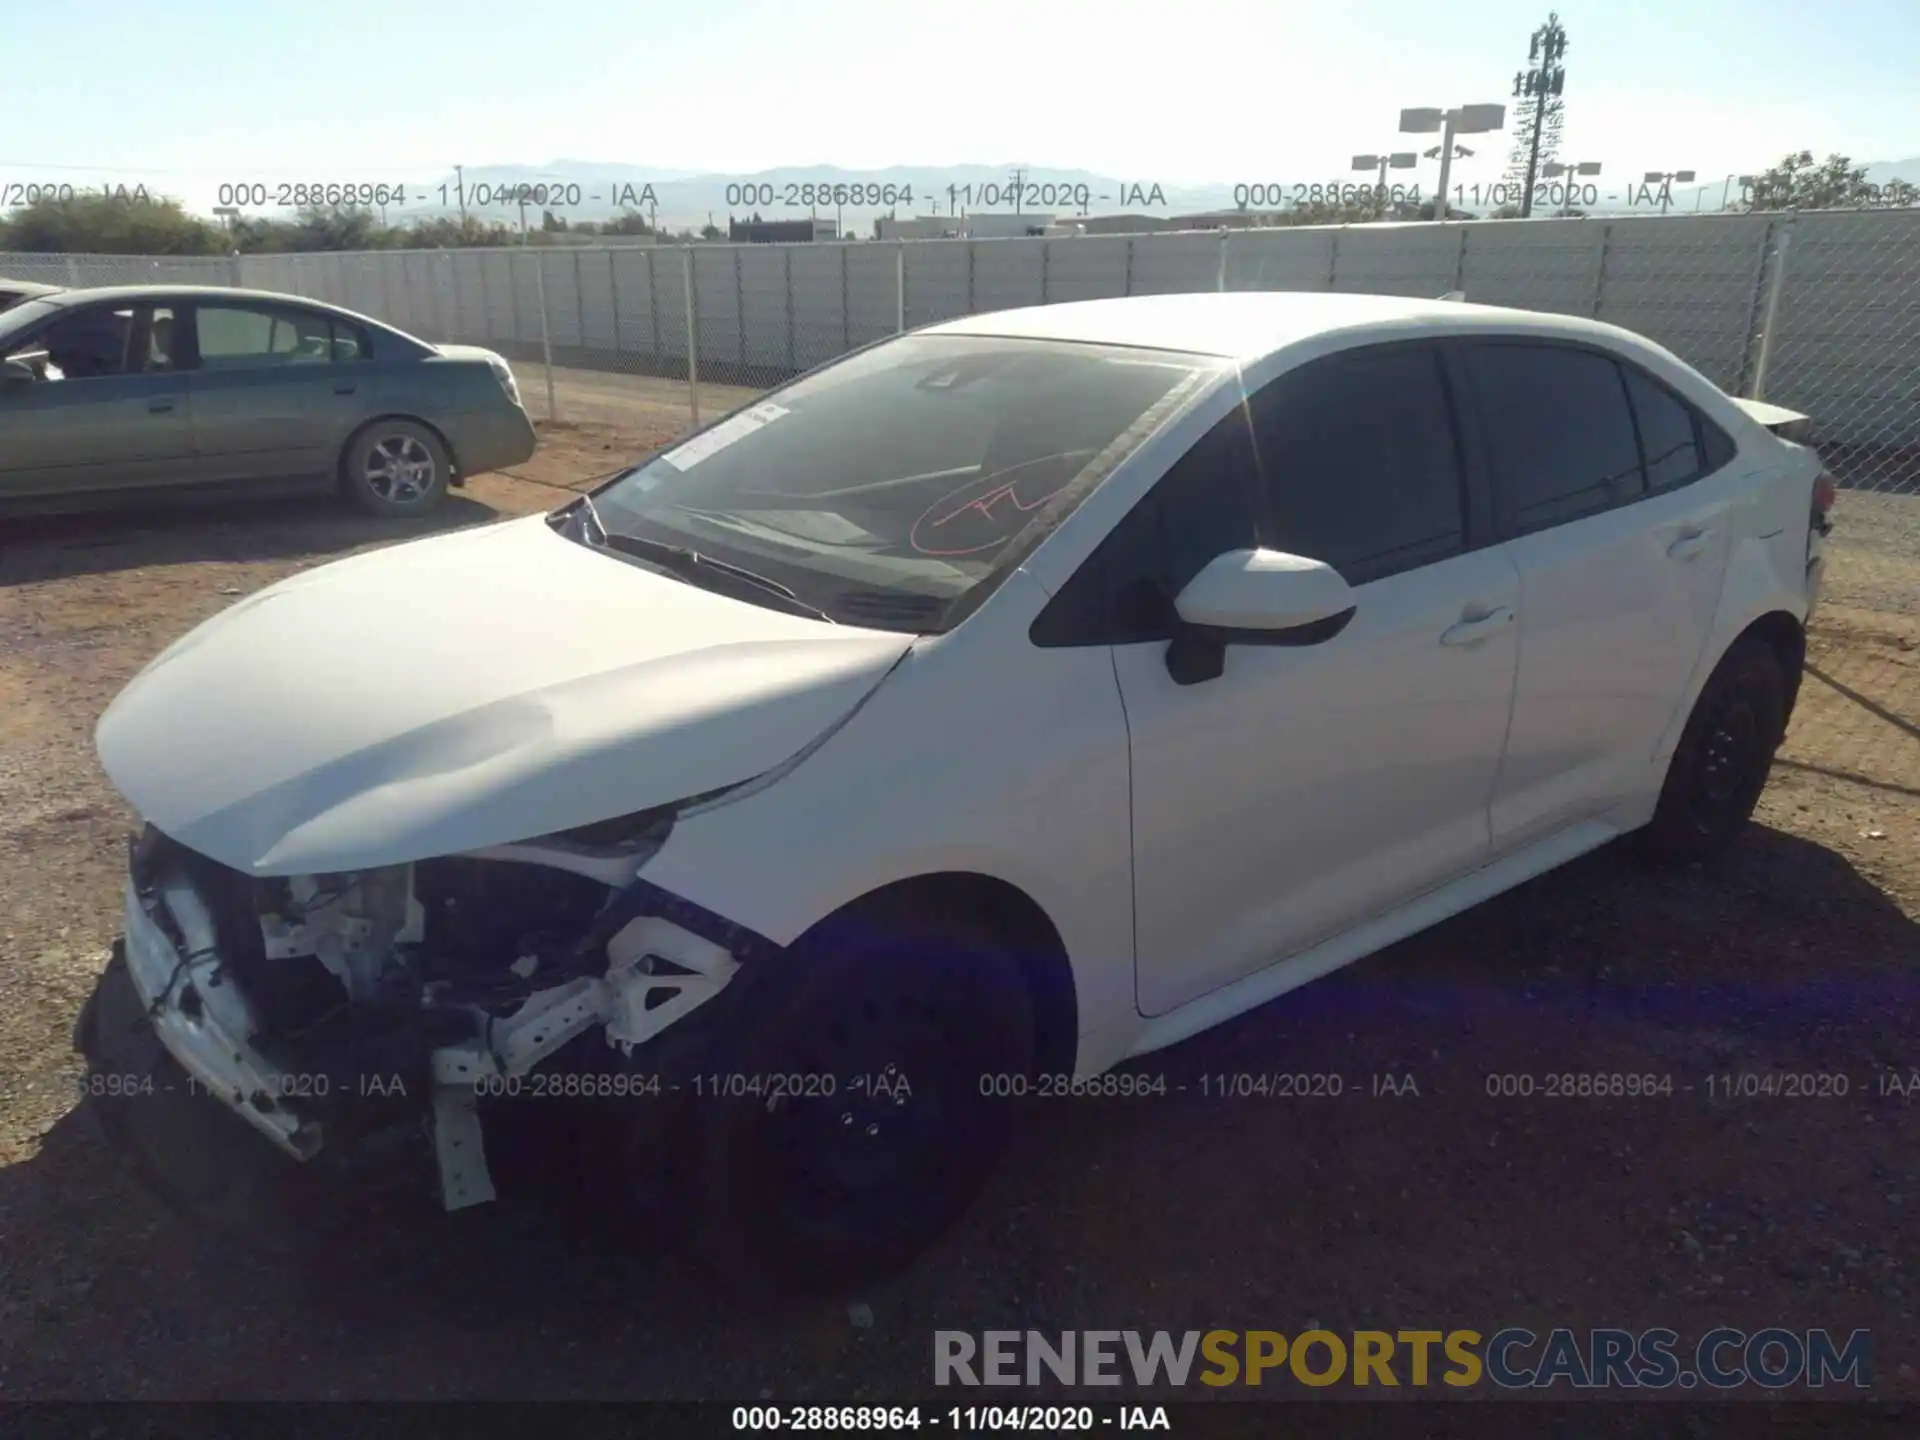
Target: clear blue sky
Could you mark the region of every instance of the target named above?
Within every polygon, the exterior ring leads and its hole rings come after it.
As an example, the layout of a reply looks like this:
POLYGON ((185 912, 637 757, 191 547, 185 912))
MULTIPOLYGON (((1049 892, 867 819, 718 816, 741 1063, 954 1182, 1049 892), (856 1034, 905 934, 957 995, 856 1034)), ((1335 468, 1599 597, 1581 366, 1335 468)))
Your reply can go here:
MULTIPOLYGON (((1341 176, 1355 152, 1392 146, 1400 107, 1506 100, 1546 0, 1176 0, 970 0, 913 4, 895 0, 685 0, 673 5, 616 0, 169 0, 90 0, 55 7, 0 0, 8 123, 0 140, 0 181, 114 179, 198 194, 217 179, 437 180, 450 166, 596 159, 688 170, 752 171, 788 164, 880 165, 1029 162, 1169 183, 1341 176)), ((1570 0, 1559 12, 1571 35, 1564 158, 1603 160, 1608 177, 1690 167, 1705 179, 1766 165, 1791 148, 1846 152, 1862 162, 1920 155, 1920 0, 1570 0)), ((1457 179, 1495 179, 1507 141, 1492 140, 1457 179)))

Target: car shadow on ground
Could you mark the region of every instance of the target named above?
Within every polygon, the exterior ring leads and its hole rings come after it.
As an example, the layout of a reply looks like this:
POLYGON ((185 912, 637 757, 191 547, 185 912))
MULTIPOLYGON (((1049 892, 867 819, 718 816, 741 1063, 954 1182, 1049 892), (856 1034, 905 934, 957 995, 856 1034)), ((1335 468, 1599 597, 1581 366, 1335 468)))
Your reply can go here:
POLYGON ((934 1329, 1306 1328, 1664 1325, 1699 1335, 1716 1324, 1867 1326, 1894 1344, 1916 1252, 1889 1190, 1919 1195, 1909 1110, 1869 1094, 1874 1069, 1920 1060, 1916 925, 1837 853, 1757 826, 1719 865, 1652 872, 1614 846, 1191 1041, 1124 1066, 1122 1074, 1166 1083, 1133 1097, 1026 1100, 1009 1163, 956 1229, 907 1273, 861 1291, 864 1320, 841 1300, 746 1307, 715 1292, 687 1242, 698 1217, 662 1203, 633 1212, 592 1155, 556 1149, 533 1192, 451 1217, 416 1206, 280 1255, 245 1249, 159 1203, 102 1137, 91 1100, 56 1123, 33 1158, 0 1170, 7 1287, 32 1336, 0 1376, 12 1396, 123 1394, 126 1366, 101 1374, 96 1357, 138 1347, 147 1394, 276 1398, 584 1396, 860 1399, 928 1394, 934 1329), (1845 1101, 1714 1098, 1710 1075, 1777 1072, 1849 1074, 1845 1101), (1551 1075, 1666 1077, 1640 1097, 1549 1097, 1551 1075))
POLYGON ((0 584, 24 584, 155 566, 210 562, 245 563, 323 558, 370 544, 395 542, 496 520, 501 512, 456 490, 431 513, 416 519, 388 520, 358 513, 330 495, 146 501, 128 508, 58 516, 0 518, 0 584))

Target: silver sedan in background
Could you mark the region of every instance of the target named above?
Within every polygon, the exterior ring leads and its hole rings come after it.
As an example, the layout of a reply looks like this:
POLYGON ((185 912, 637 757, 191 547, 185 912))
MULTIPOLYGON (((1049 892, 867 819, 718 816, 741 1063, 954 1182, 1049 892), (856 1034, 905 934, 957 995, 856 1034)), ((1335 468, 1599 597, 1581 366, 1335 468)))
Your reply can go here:
POLYGON ((476 346, 433 345, 343 308, 271 293, 213 287, 130 287, 53 291, 21 300, 0 313, 0 511, 86 509, 130 492, 333 487, 371 514, 399 518, 427 513, 469 476, 518 464, 533 455, 537 438, 506 359, 476 346))

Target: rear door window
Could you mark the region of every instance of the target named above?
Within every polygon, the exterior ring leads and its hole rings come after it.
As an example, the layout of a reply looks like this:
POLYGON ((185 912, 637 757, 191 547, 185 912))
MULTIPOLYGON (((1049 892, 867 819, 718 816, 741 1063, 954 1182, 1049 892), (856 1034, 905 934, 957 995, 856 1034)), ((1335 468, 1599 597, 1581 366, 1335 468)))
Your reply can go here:
POLYGON ((272 367, 331 363, 334 353, 334 338, 328 317, 299 309, 216 303, 196 307, 196 326, 200 367, 205 370, 272 367))
POLYGON ((1494 475, 1499 484, 1509 533, 1519 535, 1576 520, 1637 499, 1645 493, 1639 443, 1620 367, 1607 355, 1577 347, 1501 341, 1464 346, 1464 362, 1471 381, 1494 475))
POLYGON ((371 339, 367 331, 361 327, 335 317, 328 317, 330 325, 332 360, 336 363, 351 363, 370 360, 373 354, 371 339))

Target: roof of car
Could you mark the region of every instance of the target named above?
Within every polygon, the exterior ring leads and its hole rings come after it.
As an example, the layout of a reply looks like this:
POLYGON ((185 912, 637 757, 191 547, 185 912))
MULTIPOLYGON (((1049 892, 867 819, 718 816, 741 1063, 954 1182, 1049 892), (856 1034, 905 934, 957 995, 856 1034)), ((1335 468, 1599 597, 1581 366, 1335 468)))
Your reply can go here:
POLYGON ((39 298, 60 292, 64 287, 37 282, 9 278, 0 274, 0 292, 18 295, 24 298, 39 298))
POLYGON ((117 299, 134 300, 158 297, 207 297, 301 304, 337 311, 340 307, 306 297, 283 293, 223 286, 155 284, 62 289, 56 294, 40 297, 53 304, 70 305, 117 299))
POLYGON ((104 302, 124 301, 128 302, 203 298, 211 300, 239 300, 286 305, 298 305, 340 316, 400 337, 416 346, 434 347, 390 323, 333 303, 288 293, 223 286, 157 284, 149 285, 59 289, 33 298, 44 304, 67 307, 104 302))
POLYGON ((923 333, 1021 337, 1117 345, 1251 360, 1329 331, 1367 329, 1388 338, 1399 332, 1411 337, 1441 329, 1454 334, 1478 329, 1617 340, 1621 333, 1613 327, 1572 317, 1447 300, 1350 293, 1231 291, 1103 299, 1006 310, 966 317, 930 326, 923 333))

